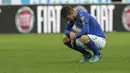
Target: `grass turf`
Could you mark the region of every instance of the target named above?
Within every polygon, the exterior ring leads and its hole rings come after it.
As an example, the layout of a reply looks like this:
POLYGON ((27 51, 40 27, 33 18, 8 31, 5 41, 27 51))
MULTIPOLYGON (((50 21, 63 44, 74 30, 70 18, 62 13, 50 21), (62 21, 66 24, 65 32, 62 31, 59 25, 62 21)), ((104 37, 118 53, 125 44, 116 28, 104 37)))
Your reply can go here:
POLYGON ((0 73, 130 73, 130 33, 122 33, 124 32, 119 33, 113 32, 115 33, 106 33, 107 39, 107 43, 105 48, 101 51, 103 55, 103 58, 97 63, 90 63, 88 62, 83 64, 79 63, 81 57, 80 53, 77 52, 70 49, 62 44, 61 38, 63 34, 39 34, 41 35, 35 34, 1 34, 0 37, 0 73))

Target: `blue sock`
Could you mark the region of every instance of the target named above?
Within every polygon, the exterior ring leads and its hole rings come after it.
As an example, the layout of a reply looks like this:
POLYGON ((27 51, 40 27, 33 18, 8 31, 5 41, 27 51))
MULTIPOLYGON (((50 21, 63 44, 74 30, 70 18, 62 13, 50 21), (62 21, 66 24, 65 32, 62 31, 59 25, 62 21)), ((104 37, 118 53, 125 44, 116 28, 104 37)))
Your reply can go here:
POLYGON ((70 42, 66 42, 68 43, 63 43, 70 48, 72 48, 72 46, 70 42))
POLYGON ((90 41, 88 44, 86 44, 89 49, 93 51, 92 52, 95 54, 93 55, 99 55, 100 53, 98 50, 98 49, 95 43, 91 40, 90 41))
POLYGON ((66 45, 70 48, 75 50, 83 54, 84 55, 89 54, 91 53, 87 51, 83 48, 76 46, 76 43, 74 41, 74 46, 73 48, 70 42, 66 42, 68 43, 63 43, 66 45))

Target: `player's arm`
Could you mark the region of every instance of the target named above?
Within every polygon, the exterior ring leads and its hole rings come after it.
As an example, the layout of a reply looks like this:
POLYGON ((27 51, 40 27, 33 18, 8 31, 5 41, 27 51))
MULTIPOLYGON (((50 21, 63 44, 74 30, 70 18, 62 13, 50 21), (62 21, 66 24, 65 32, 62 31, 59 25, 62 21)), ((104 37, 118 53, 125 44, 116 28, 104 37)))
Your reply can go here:
POLYGON ((67 24, 64 32, 66 36, 67 35, 69 38, 70 34, 71 30, 72 32, 73 23, 70 21, 69 20, 67 24))
POLYGON ((89 18, 86 13, 83 13, 83 17, 81 17, 81 22, 83 25, 81 32, 80 32, 76 34, 75 35, 76 38, 80 38, 81 36, 89 33, 89 18))
POLYGON ((72 28, 74 24, 73 24, 70 20, 67 24, 64 32, 66 36, 67 35, 69 37, 70 37, 72 47, 74 47, 73 42, 74 42, 75 34, 76 33, 72 32, 72 28))

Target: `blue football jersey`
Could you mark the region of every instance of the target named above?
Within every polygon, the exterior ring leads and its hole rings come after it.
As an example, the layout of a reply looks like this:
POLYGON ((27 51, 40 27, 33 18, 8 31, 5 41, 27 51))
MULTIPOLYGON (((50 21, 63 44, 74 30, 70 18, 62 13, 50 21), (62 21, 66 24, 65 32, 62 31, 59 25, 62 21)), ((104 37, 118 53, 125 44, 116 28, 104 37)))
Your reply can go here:
POLYGON ((77 38, 81 37, 81 36, 86 34, 90 34, 105 38, 104 32, 102 30, 99 24, 96 19, 92 16, 86 11, 82 10, 79 10, 77 13, 77 19, 73 21, 68 21, 67 26, 66 24, 65 32, 64 33, 69 36, 69 34, 72 30, 73 31, 77 32, 76 37, 77 38))

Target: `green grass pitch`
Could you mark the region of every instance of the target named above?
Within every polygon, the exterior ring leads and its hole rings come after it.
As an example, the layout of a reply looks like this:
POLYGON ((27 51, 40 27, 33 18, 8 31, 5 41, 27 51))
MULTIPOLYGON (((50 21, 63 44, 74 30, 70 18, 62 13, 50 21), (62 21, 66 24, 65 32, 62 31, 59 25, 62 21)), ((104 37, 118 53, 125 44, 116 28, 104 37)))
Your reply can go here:
POLYGON ((107 43, 105 48, 101 51, 103 55, 102 59, 97 63, 92 63, 88 62, 83 64, 79 63, 79 62, 81 58, 81 54, 68 48, 69 47, 64 46, 61 40, 61 38, 63 34, 0 34, 0 73, 130 73, 130 34, 129 32, 125 33, 122 32, 118 33, 115 32, 111 33, 106 33, 107 39, 107 43))

